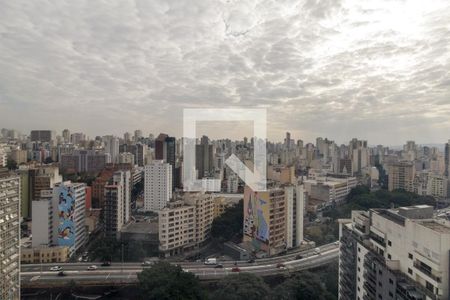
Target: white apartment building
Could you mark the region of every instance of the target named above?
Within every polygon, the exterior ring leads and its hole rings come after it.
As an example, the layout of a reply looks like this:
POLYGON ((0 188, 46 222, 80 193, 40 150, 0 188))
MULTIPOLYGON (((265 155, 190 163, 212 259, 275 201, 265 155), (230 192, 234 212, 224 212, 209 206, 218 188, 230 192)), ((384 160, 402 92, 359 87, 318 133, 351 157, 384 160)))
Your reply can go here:
POLYGON ((414 192, 420 195, 426 195, 441 199, 446 198, 447 196, 448 180, 445 176, 441 175, 435 174, 429 171, 422 171, 417 173, 415 178, 414 185, 414 192))
POLYGON ((159 220, 159 237, 160 243, 159 250, 166 256, 178 254, 200 247, 204 242, 210 238, 211 225, 214 218, 214 198, 212 194, 198 193, 186 193, 179 195, 175 201, 169 202, 167 206, 158 212, 159 220))
POLYGON ((353 188, 355 188, 357 184, 357 180, 356 177, 345 177, 341 178, 329 177, 315 177, 318 179, 314 180, 309 179, 304 181, 305 189, 308 194, 311 198, 319 200, 324 202, 323 207, 330 206, 336 204, 338 205, 344 202, 347 196, 353 188))
POLYGON ((40 193, 41 195, 39 199, 32 201, 32 247, 51 246, 53 242, 53 190, 41 190, 40 193))
POLYGON ((20 202, 20 177, 11 175, 4 169, 0 169, 0 271, 0 299, 20 299, 20 284, 19 280, 20 262, 19 247, 20 249, 20 227, 19 220, 20 216, 19 212, 20 202))
POLYGON ((145 166, 144 187, 144 209, 147 211, 156 211, 160 210, 166 206, 172 196, 172 167, 169 163, 165 163, 161 160, 156 160, 145 166))
POLYGON ((285 187, 286 205, 286 245, 287 249, 300 246, 304 239, 303 232, 303 227, 305 207, 305 196, 306 198, 304 187, 303 185, 289 185, 285 187))
POLYGON ((168 256, 175 255, 194 248, 196 240, 195 236, 196 232, 195 215, 196 211, 195 207, 186 205, 183 201, 179 200, 179 201, 170 202, 166 207, 158 211, 159 225, 159 243, 160 241, 159 249, 166 257, 168 256))
POLYGON ((373 209, 368 212, 362 211, 352 211, 352 219, 340 221, 340 242, 339 299, 449 299, 449 277, 450 221, 433 218, 433 206, 420 205, 395 209, 373 209))

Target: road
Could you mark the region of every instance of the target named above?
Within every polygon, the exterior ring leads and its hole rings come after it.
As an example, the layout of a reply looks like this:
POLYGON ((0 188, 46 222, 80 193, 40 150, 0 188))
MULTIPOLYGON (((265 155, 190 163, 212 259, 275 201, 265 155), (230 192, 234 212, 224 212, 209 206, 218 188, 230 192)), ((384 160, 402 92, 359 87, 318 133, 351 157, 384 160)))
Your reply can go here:
MULTIPOLYGON (((139 263, 114 263, 110 266, 104 267, 94 263, 99 268, 95 270, 87 270, 88 266, 93 265, 93 263, 67 263, 63 264, 39 264, 23 265, 21 272, 21 287, 47 287, 67 285, 69 281, 73 280, 77 283, 85 285, 105 285, 132 284, 137 281, 137 274, 142 271, 144 267, 139 263), (57 276, 58 271, 50 271, 50 267, 57 265, 62 267, 66 276, 57 276)), ((297 260, 298 253, 289 254, 282 256, 263 259, 258 259, 253 263, 248 263, 245 261, 220 261, 224 268, 217 268, 205 265, 201 262, 173 262, 182 267, 185 272, 190 272, 196 275, 202 280, 212 280, 220 278, 233 273, 232 270, 236 265, 241 272, 248 272, 262 276, 266 276, 280 274, 286 274, 321 266, 337 260, 339 253, 338 245, 334 243, 320 247, 320 254, 317 254, 312 250, 301 252, 302 258, 297 260)))

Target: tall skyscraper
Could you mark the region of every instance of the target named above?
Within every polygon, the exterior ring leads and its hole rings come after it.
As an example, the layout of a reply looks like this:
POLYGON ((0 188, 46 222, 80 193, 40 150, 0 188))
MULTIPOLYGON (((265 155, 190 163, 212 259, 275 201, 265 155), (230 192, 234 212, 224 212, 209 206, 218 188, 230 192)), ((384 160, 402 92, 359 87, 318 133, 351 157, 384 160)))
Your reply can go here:
POLYGON ((156 160, 145 166, 144 199, 144 209, 148 211, 157 211, 165 207, 167 203, 168 203, 172 196, 172 169, 171 165, 161 160, 156 160))
POLYGON ((69 143, 70 141, 70 137, 71 135, 69 130, 68 129, 64 129, 62 133, 63 140, 65 143, 69 143))
POLYGON ((20 258, 19 254, 20 244, 20 217, 19 213, 20 193, 20 177, 9 174, 6 169, 0 169, 0 299, 20 299, 19 275, 20 267, 20 258))
POLYGON ((450 225, 447 220, 433 218, 433 207, 424 205, 409 207, 402 207, 398 209, 373 209, 367 212, 363 211, 353 211, 350 219, 340 220, 340 252, 339 275, 339 299, 343 300, 366 299, 449 299, 449 262, 450 240, 450 225))
POLYGON ((209 144, 209 138, 206 136, 202 136, 200 144, 196 146, 196 169, 198 173, 198 178, 201 179, 205 177, 211 177, 214 169, 213 150, 213 146, 209 144))
POLYGON ((105 153, 107 153, 110 155, 112 164, 113 163, 118 163, 119 155, 119 138, 118 138, 114 136, 106 136, 104 137, 105 149, 105 153))
POLYGON ((286 149, 290 149, 291 143, 291 136, 290 132, 286 132, 286 136, 284 142, 285 147, 286 149))

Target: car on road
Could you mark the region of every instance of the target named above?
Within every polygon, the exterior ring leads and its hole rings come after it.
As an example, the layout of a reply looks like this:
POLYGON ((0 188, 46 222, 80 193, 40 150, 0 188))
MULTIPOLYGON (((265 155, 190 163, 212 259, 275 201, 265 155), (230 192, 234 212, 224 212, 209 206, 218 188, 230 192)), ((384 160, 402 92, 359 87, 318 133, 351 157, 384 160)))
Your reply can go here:
POLYGON ((92 265, 88 267, 87 270, 92 271, 92 270, 96 270, 99 268, 95 265, 92 265))
POLYGON ((254 259, 250 259, 246 262, 249 263, 255 263, 255 260, 254 259))
POLYGON ((106 266, 111 266, 111 262, 107 261, 106 261, 102 263, 101 266, 105 267, 106 266))
POLYGON ((315 248, 314 251, 315 254, 320 255, 321 253, 321 249, 319 248, 315 248))
POLYGON ((62 267, 60 266, 54 266, 50 268, 50 271, 62 271, 62 267))
POLYGON ((217 263, 217 259, 215 258, 209 258, 205 260, 204 263, 206 265, 216 265, 217 263))
POLYGON ((152 264, 152 262, 150 261, 145 261, 140 265, 145 266, 151 266, 152 264))
POLYGON ((338 241, 336 241, 335 240, 334 245, 339 245, 341 243, 338 241))
POLYGON ((233 267, 231 270, 231 272, 240 272, 240 268, 236 267, 233 267))
POLYGON ((64 277, 62 276, 67 276, 63 271, 59 271, 61 272, 58 272, 57 276, 64 277))
POLYGON ((223 265, 221 264, 217 264, 217 265, 213 267, 215 268, 223 268, 223 265))
POLYGON ((296 258, 298 260, 305 258, 301 255, 297 255, 296 258))

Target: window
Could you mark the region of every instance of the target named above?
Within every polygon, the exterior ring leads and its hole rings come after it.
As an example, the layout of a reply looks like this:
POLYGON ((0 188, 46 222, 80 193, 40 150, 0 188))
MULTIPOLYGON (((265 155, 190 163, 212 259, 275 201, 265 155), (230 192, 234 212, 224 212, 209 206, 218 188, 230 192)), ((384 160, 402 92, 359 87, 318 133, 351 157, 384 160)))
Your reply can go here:
POLYGON ((392 243, 389 239, 388 242, 388 246, 392 246, 392 243))
POLYGON ((433 292, 434 286, 430 283, 427 281, 426 282, 426 289, 432 292, 433 292))
POLYGON ((413 273, 412 269, 408 268, 408 272, 411 276, 413 273))
POLYGON ((389 283, 392 284, 394 283, 392 279, 390 277, 389 279, 389 283))
POLYGON ((387 255, 388 259, 391 259, 391 255, 389 254, 387 255))
POLYGON ((409 259, 413 259, 413 255, 410 253, 408 253, 408 255, 409 259))

